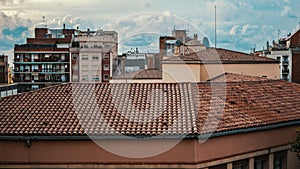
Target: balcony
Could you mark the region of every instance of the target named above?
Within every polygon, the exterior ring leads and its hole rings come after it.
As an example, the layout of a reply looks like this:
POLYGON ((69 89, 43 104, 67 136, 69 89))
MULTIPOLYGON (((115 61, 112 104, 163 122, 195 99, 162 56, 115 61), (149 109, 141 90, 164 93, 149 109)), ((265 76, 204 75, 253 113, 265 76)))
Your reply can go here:
POLYGON ((14 64, 26 64, 24 65, 33 64, 40 64, 49 63, 53 64, 62 63, 69 63, 69 57, 66 57, 63 59, 55 57, 56 58, 48 58, 36 59, 30 60, 32 59, 23 59, 15 58, 14 60, 14 64))
POLYGON ((289 65, 289 61, 287 60, 283 60, 282 63, 282 65, 289 65))
POLYGON ((16 82, 20 84, 44 84, 59 83, 64 83, 68 82, 67 80, 63 80, 59 79, 55 80, 56 79, 50 79, 52 80, 42 78, 38 80, 28 80, 20 79, 22 80, 18 79, 15 79, 15 83, 16 82))

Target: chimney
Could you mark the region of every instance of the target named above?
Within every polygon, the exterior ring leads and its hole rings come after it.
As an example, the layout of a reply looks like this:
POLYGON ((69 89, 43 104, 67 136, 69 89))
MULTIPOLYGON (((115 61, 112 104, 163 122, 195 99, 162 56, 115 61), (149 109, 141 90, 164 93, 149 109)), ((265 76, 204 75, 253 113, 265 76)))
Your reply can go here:
POLYGON ((198 40, 198 35, 196 34, 194 34, 194 39, 197 40, 198 40))

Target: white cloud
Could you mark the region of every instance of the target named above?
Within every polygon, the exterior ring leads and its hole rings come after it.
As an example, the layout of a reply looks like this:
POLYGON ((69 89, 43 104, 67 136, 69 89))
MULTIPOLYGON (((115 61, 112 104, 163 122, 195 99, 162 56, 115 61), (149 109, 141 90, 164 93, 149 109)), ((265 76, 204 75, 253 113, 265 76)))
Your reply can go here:
MULTIPOLYGON (((46 16, 46 20, 48 27, 56 27, 61 28, 63 23, 68 27, 76 28, 78 25, 81 29, 102 27, 109 29, 117 30, 121 39, 145 32, 154 33, 161 35, 169 35, 174 26, 178 29, 191 29, 191 35, 194 28, 198 34, 200 32, 204 35, 213 40, 214 34, 214 7, 217 6, 217 11, 218 47, 228 47, 235 50, 245 50, 253 47, 256 42, 258 47, 264 45, 265 41, 270 41, 277 38, 277 33, 276 31, 279 27, 282 31, 282 35, 287 32, 293 32, 295 25, 298 25, 300 13, 298 0, 273 1, 271 4, 269 0, 253 0, 249 1, 231 0, 205 0, 201 1, 195 0, 183 1, 185 0, 172 1, 168 0, 164 1, 152 0, 126 0, 122 1, 112 0, 97 0, 85 1, 75 0, 71 2, 67 0, 28 0, 23 3, 23 0, 2 0, 0 3, 0 12, 11 18, 6 20, 0 17, 0 27, 9 27, 12 31, 16 26, 24 25, 28 27, 30 32, 35 25, 41 24, 42 16, 46 16), (149 12, 149 14, 137 15, 145 11, 149 12)), ((2 35, 0 31, 0 40, 2 35)))
MULTIPOLYGON (((142 37, 148 39, 144 39, 147 44, 152 44, 156 45, 157 52, 158 50, 158 40, 159 36, 167 35, 171 35, 173 28, 180 29, 185 29, 189 30, 190 35, 197 33, 199 38, 204 38, 204 33, 199 29, 191 23, 185 20, 174 15, 169 11, 164 12, 142 13, 131 15, 125 17, 119 18, 107 24, 103 28, 106 30, 114 30, 118 32, 120 45, 129 44, 128 42, 134 46, 132 39, 132 37, 142 37), (149 36, 139 36, 146 34, 151 35, 151 37, 156 36, 156 38, 149 38, 149 36), (152 42, 148 41, 152 39, 152 42)), ((126 52, 129 49, 125 49, 126 52)), ((123 50, 119 52, 124 52, 123 50)), ((153 49, 153 46, 150 48, 153 49)), ((138 43, 140 44, 140 40, 138 43)))
POLYGON ((230 31, 230 35, 236 35, 238 31, 239 28, 240 30, 240 26, 238 25, 236 25, 232 27, 230 31))
POLYGON ((83 30, 84 29, 90 28, 91 29, 95 29, 93 24, 86 19, 87 18, 79 17, 74 17, 70 15, 65 15, 67 16, 60 17, 56 17, 49 20, 50 19, 45 19, 45 23, 42 21, 36 24, 34 27, 42 27, 45 25, 49 28, 63 28, 63 24, 65 24, 66 28, 71 28, 75 29, 78 27, 83 30))
POLYGON ((282 16, 287 16, 291 11, 291 7, 288 6, 284 6, 284 7, 281 13, 282 16))

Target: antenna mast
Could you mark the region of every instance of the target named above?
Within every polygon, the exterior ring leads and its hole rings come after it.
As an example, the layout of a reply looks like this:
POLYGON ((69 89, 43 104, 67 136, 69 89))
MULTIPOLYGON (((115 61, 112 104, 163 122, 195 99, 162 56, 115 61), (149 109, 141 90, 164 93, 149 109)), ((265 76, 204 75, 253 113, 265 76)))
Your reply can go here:
POLYGON ((217 46, 217 22, 216 18, 217 12, 217 8, 215 5, 215 49, 217 46))
POLYGON ((279 44, 279 39, 280 29, 278 29, 278 42, 279 44))
POLYGON ((41 17, 43 18, 43 25, 45 29, 47 26, 45 20, 45 16, 41 17))

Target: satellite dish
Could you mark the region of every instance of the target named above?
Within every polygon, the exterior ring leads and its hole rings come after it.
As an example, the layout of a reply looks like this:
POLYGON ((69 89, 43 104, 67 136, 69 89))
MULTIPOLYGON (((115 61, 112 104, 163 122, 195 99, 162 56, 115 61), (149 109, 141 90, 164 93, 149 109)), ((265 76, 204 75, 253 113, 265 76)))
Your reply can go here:
POLYGON ((202 41, 202 43, 207 47, 205 48, 209 48, 210 47, 210 43, 207 37, 204 37, 202 41))

